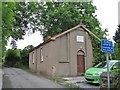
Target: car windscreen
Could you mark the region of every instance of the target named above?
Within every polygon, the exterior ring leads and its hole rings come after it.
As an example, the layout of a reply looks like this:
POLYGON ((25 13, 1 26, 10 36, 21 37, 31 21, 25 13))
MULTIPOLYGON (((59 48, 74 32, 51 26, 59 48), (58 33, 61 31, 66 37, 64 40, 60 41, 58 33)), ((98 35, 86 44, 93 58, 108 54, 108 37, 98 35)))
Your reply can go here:
MULTIPOLYGON (((107 68, 107 62, 101 62, 95 66, 93 67, 98 68, 107 68)), ((115 63, 113 62, 109 62, 109 67, 115 63)))

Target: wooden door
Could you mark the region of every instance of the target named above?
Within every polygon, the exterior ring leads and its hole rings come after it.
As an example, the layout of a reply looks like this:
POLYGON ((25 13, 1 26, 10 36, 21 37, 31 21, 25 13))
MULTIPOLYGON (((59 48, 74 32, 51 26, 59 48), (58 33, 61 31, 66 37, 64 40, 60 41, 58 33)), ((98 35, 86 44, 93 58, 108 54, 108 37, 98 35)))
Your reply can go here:
POLYGON ((85 72, 85 64, 84 59, 84 55, 77 55, 77 73, 80 74, 85 72))

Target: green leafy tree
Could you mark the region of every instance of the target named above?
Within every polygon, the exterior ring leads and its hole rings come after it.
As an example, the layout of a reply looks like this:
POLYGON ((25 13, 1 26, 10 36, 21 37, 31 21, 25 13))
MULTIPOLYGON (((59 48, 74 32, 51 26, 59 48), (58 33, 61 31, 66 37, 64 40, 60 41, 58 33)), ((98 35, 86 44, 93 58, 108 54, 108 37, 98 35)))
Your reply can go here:
POLYGON ((6 64, 13 67, 14 66, 15 66, 17 62, 20 62, 20 51, 16 49, 17 50, 8 49, 6 55, 5 60, 5 64, 6 64))
POLYGON ((120 25, 118 25, 118 30, 116 30, 115 36, 113 38, 116 43, 118 43, 118 50, 120 53, 120 25))
POLYGON ((116 30, 115 36, 113 38, 115 42, 115 46, 114 44, 115 48, 114 46, 115 50, 115 51, 113 55, 114 59, 120 59, 120 25, 118 25, 118 30, 116 30))
MULTIPOLYGON (((48 39, 47 38, 47 36, 54 36, 64 31, 73 27, 81 22, 85 24, 88 29, 90 30, 99 37, 99 38, 104 39, 106 38, 106 34, 107 30, 102 30, 100 23, 97 18, 95 14, 96 7, 92 5, 92 2, 44 2, 36 3, 32 2, 28 3, 22 2, 20 2, 15 4, 16 6, 15 5, 16 9, 12 8, 12 11, 15 13, 11 16, 14 16, 14 24, 13 22, 14 27, 10 30, 12 30, 12 34, 6 36, 12 36, 15 40, 19 39, 23 39, 23 37, 26 33, 27 32, 31 31, 33 33, 36 31, 40 31, 43 36, 44 40, 48 39)), ((94 56, 95 62, 105 59, 105 55, 101 52, 100 45, 100 41, 96 40, 93 36, 91 36, 93 45, 94 56)))
MULTIPOLYGON (((32 3, 29 6, 29 3, 23 2, 2 2, 2 52, 3 54, 1 55, 5 56, 6 50, 5 52, 6 48, 7 42, 9 38, 10 37, 11 37, 15 40, 17 41, 19 39, 24 39, 23 37, 25 34, 30 32, 30 30, 33 34, 36 30, 39 30, 35 28, 32 26, 39 27, 39 25, 32 25, 35 23, 33 9, 34 8, 36 4, 32 3), (8 13, 9 11, 9 15, 8 13)), ((35 13, 35 9, 37 9, 36 7, 34 10, 35 13)))
POLYGON ((11 35, 12 34, 13 34, 12 28, 13 28, 14 17, 15 13, 14 15, 14 11, 16 7, 16 6, 15 2, 2 2, 2 51, 3 55, 2 53, 3 57, 5 54, 5 50, 6 50, 5 46, 7 45, 7 41, 8 39, 11 35))
POLYGON ((17 45, 15 40, 13 38, 11 42, 12 43, 10 43, 13 50, 17 49, 17 45))
MULTIPOLYGON (((47 36, 53 36, 73 27, 78 24, 82 21, 83 24, 87 26, 86 27, 99 37, 101 39, 106 39, 106 35, 107 29, 103 30, 100 25, 100 23, 96 17, 95 13, 96 7, 92 5, 92 2, 70 2, 62 3, 52 2, 48 2, 46 3, 41 4, 37 5, 40 7, 40 16, 39 18, 42 26, 45 26, 42 28, 44 28, 42 32, 41 30, 44 40, 48 39, 47 38, 47 36)), ((100 61, 105 60, 105 54, 101 52, 101 42, 97 40, 94 36, 91 35, 92 43, 93 44, 93 48, 95 63, 100 61)))
POLYGON ((114 60, 118 60, 119 59, 120 61, 120 56, 118 50, 118 43, 114 43, 114 53, 112 53, 112 59, 114 60))
POLYGON ((2 19, 1 21, 2 17, 2 2, 0 2, 0 58, 2 58, 2 19))
POLYGON ((30 34, 36 32, 34 31, 39 31, 41 29, 39 17, 39 13, 40 7, 39 9, 37 3, 33 2, 28 3, 26 2, 20 2, 18 3, 17 1, 16 5, 16 9, 14 11, 15 15, 14 18, 15 18, 13 32, 14 34, 11 35, 15 40, 20 39, 25 39, 22 37, 26 34, 30 34))
MULTIPOLYGON (((39 31, 40 31, 43 36, 43 39, 46 40, 47 38, 47 36, 54 36, 60 33, 73 27, 81 22, 85 24, 87 28, 93 32, 95 34, 101 39, 106 39, 106 34, 107 30, 106 29, 104 30, 101 28, 100 23, 97 18, 95 14, 96 7, 92 5, 92 2, 45 2, 35 3, 32 2, 28 3, 17 3, 17 9, 15 10, 16 16, 15 15, 16 21, 15 30, 21 30, 21 32, 25 33, 26 29, 32 30, 32 32, 39 31)), ((100 41, 96 40, 97 39, 92 36, 91 35, 93 46, 94 56, 95 62, 101 61, 101 60, 105 59, 105 55, 102 53, 100 48, 101 46, 100 41)))
POLYGON ((22 64, 28 67, 29 63, 29 51, 34 47, 31 45, 26 46, 22 51, 21 49, 21 58, 22 64))

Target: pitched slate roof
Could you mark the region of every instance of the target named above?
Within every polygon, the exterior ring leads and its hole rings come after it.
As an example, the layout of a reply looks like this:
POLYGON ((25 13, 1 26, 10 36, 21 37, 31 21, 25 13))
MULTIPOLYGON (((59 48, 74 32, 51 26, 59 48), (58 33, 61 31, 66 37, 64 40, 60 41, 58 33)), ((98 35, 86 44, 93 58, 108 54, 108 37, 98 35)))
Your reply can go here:
POLYGON ((39 45, 35 47, 31 50, 29 51, 31 52, 36 49, 48 43, 48 42, 56 40, 56 38, 60 37, 70 32, 75 30, 76 29, 80 27, 84 29, 86 31, 92 35, 97 39, 100 41, 100 38, 99 38, 88 29, 82 24, 78 24, 78 25, 74 27, 63 32, 55 36, 50 38, 42 43, 39 44, 39 45))

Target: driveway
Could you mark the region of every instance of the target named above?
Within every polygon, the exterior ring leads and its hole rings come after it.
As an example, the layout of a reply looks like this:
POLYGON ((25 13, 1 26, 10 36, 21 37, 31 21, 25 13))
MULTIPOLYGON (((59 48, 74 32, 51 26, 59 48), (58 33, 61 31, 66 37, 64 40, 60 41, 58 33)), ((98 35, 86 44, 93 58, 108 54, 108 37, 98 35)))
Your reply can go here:
POLYGON ((23 70, 16 68, 3 68, 4 75, 3 78, 3 88, 64 88, 64 87, 56 83, 41 76, 40 77, 36 76, 24 71, 25 70, 23 70))

